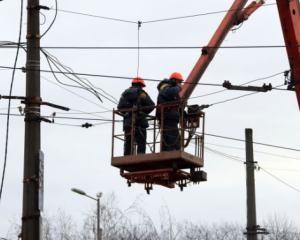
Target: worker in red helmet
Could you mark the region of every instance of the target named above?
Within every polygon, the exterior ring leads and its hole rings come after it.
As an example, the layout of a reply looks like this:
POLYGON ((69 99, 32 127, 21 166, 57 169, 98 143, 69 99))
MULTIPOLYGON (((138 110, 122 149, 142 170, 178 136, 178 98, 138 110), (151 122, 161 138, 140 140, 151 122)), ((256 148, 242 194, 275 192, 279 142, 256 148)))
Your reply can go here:
MULTIPOLYGON (((137 145, 137 154, 146 154, 146 144, 147 134, 146 130, 149 126, 146 116, 152 112, 154 108, 155 104, 150 97, 143 89, 146 85, 143 79, 139 77, 137 77, 132 80, 132 86, 124 91, 121 96, 118 106, 118 110, 125 109, 130 109, 135 108, 135 124, 134 133, 135 141, 137 145)), ((124 151, 124 155, 129 155, 133 153, 131 148, 131 144, 132 114, 132 110, 127 112, 122 112, 124 115, 123 125, 123 129, 125 133, 124 151)))
MULTIPOLYGON (((180 112, 178 106, 170 106, 168 107, 164 107, 164 111, 163 118, 164 118, 163 125, 163 136, 162 151, 167 151, 180 150, 180 135, 178 125, 180 118, 180 112)), ((177 72, 171 74, 170 79, 165 79, 158 84, 157 88, 159 92, 158 97, 158 104, 165 105, 165 106, 180 103, 180 98, 179 94, 182 89, 183 78, 181 74, 177 72)), ((161 121, 161 114, 158 108, 158 117, 160 123, 161 121)))

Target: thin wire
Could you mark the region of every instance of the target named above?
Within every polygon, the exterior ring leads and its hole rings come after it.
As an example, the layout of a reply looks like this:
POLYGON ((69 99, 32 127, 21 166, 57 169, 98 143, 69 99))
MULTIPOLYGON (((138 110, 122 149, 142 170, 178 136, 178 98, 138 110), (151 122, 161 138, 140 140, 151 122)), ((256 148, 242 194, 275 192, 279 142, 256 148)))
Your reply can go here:
POLYGON ((45 78, 45 77, 42 76, 40 77, 47 81, 67 91, 87 101, 94 104, 103 109, 110 111, 109 109, 98 104, 78 94, 58 84, 50 80, 45 78))
POLYGON ((287 186, 300 193, 300 190, 299 190, 288 184, 282 180, 275 176, 269 172, 267 171, 263 168, 259 166, 261 170, 262 170, 271 176, 287 186))
MULTIPOLYGON (((53 117, 56 119, 62 119, 77 120, 81 120, 98 121, 109 122, 113 122, 113 120, 112 119, 96 118, 83 118, 67 117, 60 117, 57 116, 53 117)), ((40 117, 49 119, 53 119, 53 118, 52 116, 40 116, 40 117)), ((22 116, 24 115, 14 114, 10 114, 10 116, 24 117, 22 116)), ((0 113, 0 117, 2 114, 2 116, 6 116, 8 115, 7 113, 3 114, 5 113, 0 113)), ((115 120, 115 122, 124 122, 121 120, 115 120)), ((34 113, 33 111, 32 113, 34 113)))
MULTIPOLYGON (((254 151, 254 152, 268 155, 280 157, 289 159, 298 160, 299 162, 300 158, 298 158, 287 156, 275 154, 266 152, 258 151, 254 151)), ((229 146, 222 145, 209 143, 205 143, 205 145, 210 145, 222 147, 233 149, 241 150, 245 150, 245 148, 240 148, 229 146)))
POLYGON ((286 169, 276 168, 272 168, 264 167, 264 169, 274 170, 283 171, 300 171, 300 169, 286 169))
POLYGON ((78 112, 82 114, 86 114, 98 117, 102 117, 106 119, 107 119, 111 120, 109 118, 101 116, 91 113, 86 112, 84 111, 71 109, 70 110, 78 112))
MULTIPOLYGON (((10 113, 11 99, 9 99, 8 104, 7 120, 6 133, 5 153, 4 160, 3 172, 2 176, 0 194, 0 203, 1 203, 3 187, 5 175, 7 159, 8 145, 9 133, 9 129, 10 113)), ((19 31, 18 46, 14 64, 14 69, 12 74, 12 78, 10 87, 10 91, 9 96, 11 96, 13 87, 15 72, 16 66, 19 54, 20 45, 21 41, 22 28, 23 10, 23 0, 21 0, 21 7, 20 20, 19 31)))
MULTIPOLYGON (((216 154, 228 159, 233 160, 235 161, 244 163, 244 161, 237 159, 233 156, 222 153, 211 149, 209 149, 205 148, 208 150, 214 153, 216 153, 216 154)), ((258 166, 260 170, 261 169, 262 170, 271 176, 287 186, 300 193, 300 190, 297 189, 293 187, 277 177, 270 173, 260 166, 258 166)))
MULTIPOLYGON (((233 9, 231 10, 225 10, 213 12, 198 14, 185 16, 179 17, 168 18, 162 19, 153 20, 147 21, 142 22, 146 24, 149 23, 154 23, 166 21, 176 20, 190 18, 204 16, 216 14, 225 13, 232 11, 236 11, 241 9, 233 9)), ((274 4, 266 4, 261 6, 261 7, 265 7, 273 5, 276 5, 276 3, 272 3, 274 4)), ((243 9, 245 9, 244 7, 243 9)))
MULTIPOLYGON (((54 23, 56 19, 57 15, 57 10, 56 11, 55 14, 54 18, 52 22, 48 28, 41 36, 41 37, 45 37, 44 36, 50 29, 54 23)), ((58 4, 57 5, 57 0, 55 0, 56 6, 56 8, 57 9, 58 4)))
MULTIPOLYGON (((74 72, 74 73, 58 71, 44 70, 40 70, 40 72, 62 74, 67 75, 71 75, 86 76, 103 78, 120 79, 124 79, 131 80, 134 78, 132 77, 117 76, 109 75, 89 74, 87 73, 78 73, 74 72)), ((219 87, 224 86, 220 84, 202 83, 189 83, 185 82, 183 83, 190 84, 200 85, 207 86, 212 86, 219 87)), ((144 81, 160 82, 163 80, 155 79, 143 78, 144 81)), ((0 67, 0 68, 7 69, 14 69, 13 67, 1 66, 0 67)), ((26 71, 37 71, 39 70, 30 69, 26 69, 26 71)), ((18 70, 23 70, 23 68, 14 68, 18 70)), ((280 86, 282 86, 281 84, 280 86)))
MULTIPOLYGON (((256 142, 251 142, 254 144, 270 147, 278 148, 288 150, 300 152, 300 149, 298 149, 286 147, 275 145, 268 144, 264 143, 256 142)), ((212 134, 204 133, 205 134, 204 135, 220 138, 231 140, 235 141, 246 142, 245 140, 241 139, 234 138, 223 136, 212 134)), ((199 134, 204 134, 199 132, 198 132, 195 132, 199 134)))
POLYGON ((206 147, 204 148, 207 149, 207 150, 215 153, 222 156, 238 162, 243 163, 245 162, 245 160, 239 157, 230 155, 216 150, 206 147))
POLYGON ((72 87, 81 88, 90 92, 94 95, 102 102, 101 98, 99 97, 101 96, 105 98, 115 104, 119 103, 118 102, 113 96, 109 94, 101 88, 97 87, 94 86, 89 80, 85 78, 81 78, 74 73, 74 72, 71 68, 64 65, 55 57, 53 56, 49 53, 42 49, 41 50, 46 57, 47 60, 51 70, 53 71, 50 62, 61 72, 63 73, 61 69, 59 68, 61 67, 69 73, 77 79, 75 79, 70 77, 65 75, 64 73, 65 77, 66 77, 72 81, 76 82, 79 86, 62 83, 62 82, 58 80, 56 76, 55 77, 56 80, 60 83, 64 85, 72 87), (101 91, 108 96, 106 96, 94 89, 96 88, 102 90, 101 91))
POLYGON ((139 20, 138 25, 138 35, 137 33, 138 37, 137 35, 138 39, 138 43, 137 56, 137 77, 139 76, 139 72, 140 56, 140 25, 141 27, 140 23, 141 24, 139 20))
MULTIPOLYGON (((282 72, 277 73, 270 76, 256 79, 249 81, 240 85, 241 86, 254 82, 264 80, 271 78, 272 78, 279 75, 284 73, 286 71, 282 71, 282 72)), ((189 99, 199 98, 212 95, 217 94, 222 92, 227 91, 227 89, 223 89, 225 90, 222 90, 210 93, 203 95, 192 97, 189 99)))
POLYGON ((121 22, 132 23, 137 24, 136 22, 127 20, 120 19, 107 17, 94 15, 88 14, 77 12, 65 10, 59 9, 52 9, 54 10, 62 12, 74 14, 86 16, 97 18, 108 20, 116 21, 121 22))
MULTIPOLYGON (((259 93, 261 92, 254 92, 252 93, 246 94, 241 96, 225 100, 214 103, 209 105, 210 106, 212 106, 220 104, 231 101, 239 99, 245 97, 259 93)), ((283 85, 279 85, 274 88, 276 88, 282 86, 284 86, 284 83, 283 85)))
POLYGON ((58 114, 65 115, 72 115, 73 113, 73 115, 88 114, 98 114, 112 112, 112 110, 107 110, 109 111, 94 112, 85 112, 77 113, 63 112, 57 112, 58 114))
MULTIPOLYGON (((139 48, 136 46, 131 47, 115 46, 61 46, 43 46, 42 49, 53 49, 74 50, 135 50, 139 48)), ((213 49, 260 49, 267 48, 265 49, 272 48, 299 48, 300 46, 300 45, 250 45, 248 46, 207 46, 204 48, 213 49)), ((201 49, 204 47, 202 46, 150 46, 146 47, 139 47, 140 50, 174 50, 179 49, 177 50, 188 49, 192 50, 197 49, 201 49)), ((15 46, 6 46, 7 44, 3 45, 0 45, 0 48, 5 49, 14 49, 17 47, 15 46)), ((25 47, 28 48, 39 48, 37 47, 25 47)))

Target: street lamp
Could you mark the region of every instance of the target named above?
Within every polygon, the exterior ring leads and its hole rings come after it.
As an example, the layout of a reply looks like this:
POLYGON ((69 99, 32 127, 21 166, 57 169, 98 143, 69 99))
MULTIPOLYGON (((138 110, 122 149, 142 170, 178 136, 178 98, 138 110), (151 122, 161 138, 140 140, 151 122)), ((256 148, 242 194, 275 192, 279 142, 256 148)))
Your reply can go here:
POLYGON ((98 192, 96 195, 97 198, 92 197, 88 195, 83 191, 79 189, 73 188, 70 190, 81 195, 83 195, 92 199, 96 201, 97 203, 97 240, 102 240, 102 229, 100 229, 100 199, 103 195, 103 193, 102 192, 98 192))

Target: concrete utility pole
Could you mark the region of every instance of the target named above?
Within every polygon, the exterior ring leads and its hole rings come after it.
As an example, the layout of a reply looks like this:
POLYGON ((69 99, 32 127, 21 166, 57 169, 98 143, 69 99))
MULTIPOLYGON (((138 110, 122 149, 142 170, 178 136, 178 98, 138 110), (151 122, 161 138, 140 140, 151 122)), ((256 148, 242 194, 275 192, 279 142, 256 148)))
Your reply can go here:
POLYGON ((40 73, 40 43, 39 0, 28 0, 27 13, 27 51, 26 74, 26 96, 25 101, 26 107, 25 124, 24 169, 23 192, 23 203, 22 226, 22 240, 40 240, 42 235, 41 218, 42 198, 39 191, 41 178, 40 173, 40 150, 41 146, 40 135, 40 73))
POLYGON ((247 240, 257 240, 257 232, 256 227, 257 229, 256 216, 256 210, 255 189, 255 180, 254 176, 255 164, 253 154, 253 140, 252 129, 245 129, 246 141, 246 176, 247 198, 247 240))

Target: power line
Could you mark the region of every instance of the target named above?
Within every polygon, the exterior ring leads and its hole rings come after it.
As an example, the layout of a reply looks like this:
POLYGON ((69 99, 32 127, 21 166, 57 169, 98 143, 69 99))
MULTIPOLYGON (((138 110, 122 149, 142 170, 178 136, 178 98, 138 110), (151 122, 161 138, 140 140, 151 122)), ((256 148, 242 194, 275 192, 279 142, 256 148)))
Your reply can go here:
MULTIPOLYGON (((287 150, 300 152, 300 149, 298 149, 286 147, 275 145, 268 144, 264 143, 256 142, 252 142, 253 144, 265 146, 270 147, 278 148, 287 150)), ((220 138, 231 140, 235 141, 246 142, 245 140, 241 139, 234 138, 230 137, 223 136, 212 134, 196 132, 196 133, 203 134, 209 136, 220 138)))
POLYGON ((102 19, 115 21, 129 23, 137 24, 137 22, 126 20, 114 18, 107 17, 95 15, 83 13, 66 10, 58 9, 51 9, 54 10, 62 12, 74 14, 86 16, 91 17, 98 18, 102 19))
MULTIPOLYGON (((150 23, 154 23, 167 21, 183 19, 190 18, 198 17, 203 16, 218 14, 223 13, 228 13, 226 12, 241 10, 239 9, 234 9, 230 10, 224 10, 212 12, 197 14, 184 16, 178 17, 169 18, 161 19, 146 21, 142 22, 145 24, 150 23)), ((266 4, 261 6, 261 7, 265 7, 275 5, 277 4, 275 3, 271 4, 266 4)), ((245 9, 244 7, 243 9, 245 9)))
POLYGON ((296 171, 296 172, 300 171, 300 169, 288 169, 276 168, 272 168, 264 167, 264 169, 274 170, 283 171, 296 171))
MULTIPOLYGON (((56 19, 57 15, 57 11, 58 10, 56 10, 54 18, 52 22, 48 28, 41 36, 41 37, 45 37, 44 36, 50 29, 53 25, 56 19)), ((57 0, 55 0, 56 8, 57 9, 58 3, 57 5, 57 0)))
MULTIPOLYGON (((3 187, 5 175, 7 159, 8 146, 9 130, 10 112, 11 100, 9 97, 8 106, 7 121, 6 130, 6 134, 5 151, 4 162, 2 178, 1 182, 0 197, 0 203, 1 203, 3 187)), ((21 41, 22 26, 23 12, 23 0, 21 0, 21 4, 20 19, 19 29, 18 46, 16 55, 14 63, 14 69, 12 74, 12 78, 10 88, 9 96, 11 96, 13 87, 15 72, 16 66, 19 54, 20 45, 21 41)))
POLYGON ((242 158, 235 156, 230 155, 216 150, 206 147, 205 148, 205 149, 211 152, 221 156, 230 160, 232 160, 240 163, 244 163, 245 162, 244 158, 242 161, 242 158))
MULTIPOLYGON (((225 158, 231 160, 242 163, 244 163, 245 162, 239 159, 241 158, 237 157, 220 152, 209 148, 205 148, 208 150, 213 153, 215 153, 215 154, 225 158)), ((271 176, 287 186, 300 193, 300 190, 297 189, 288 184, 274 175, 270 173, 260 166, 258 166, 259 171, 260 169, 262 170, 271 176)))
POLYGON ((99 107, 106 110, 110 111, 109 109, 100 105, 99 104, 92 101, 72 91, 52 81, 42 76, 41 78, 42 78, 47 81, 67 91, 87 101, 98 106, 99 107))
MULTIPOLYGON (((271 78, 272 78, 281 74, 285 73, 285 71, 283 71, 278 73, 277 73, 270 76, 265 77, 261 78, 259 78, 252 80, 249 81, 240 85, 241 86, 254 82, 264 80, 271 78)), ((227 89, 223 89, 225 90, 222 90, 206 94, 198 96, 192 97, 189 99, 199 98, 208 96, 220 93, 226 91, 227 91, 227 89)))
MULTIPOLYGON (((254 152, 268 155, 280 157, 290 159, 296 160, 300 160, 300 158, 298 158, 287 156, 275 154, 266 152, 258 151, 254 151, 254 152)), ((205 143, 205 145, 210 145, 222 147, 233 149, 242 150, 243 150, 244 152, 245 148, 240 148, 229 146, 222 145, 209 143, 205 143)))
MULTIPOLYGON (((117 46, 45 46, 39 48, 46 49, 68 50, 138 50, 136 49, 145 50, 182 50, 186 49, 188 50, 201 49, 204 47, 202 46, 155 46, 141 47, 131 46, 133 47, 117 46)), ((256 45, 250 46, 221 46, 215 47, 209 46, 205 46, 205 48, 212 49, 260 49, 281 48, 296 48, 300 47, 300 45, 256 45)), ((8 46, 0 45, 0 48, 5 49, 14 49, 18 47, 14 46, 8 46)), ((38 48, 36 47, 23 47, 26 48, 38 48)))
MULTIPOLYGON (((110 75, 90 74, 86 73, 78 73, 74 72, 74 73, 60 71, 42 70, 38 70, 19 68, 14 68, 18 70, 34 71, 38 71, 46 73, 52 73, 68 75, 74 75, 83 76, 98 77, 103 78, 120 79, 124 79, 131 80, 135 77, 116 76, 110 75)), ((203 83, 188 83, 186 84, 191 84, 207 86, 223 87, 223 85, 221 84, 203 83)), ((160 82, 163 80, 161 79, 155 79, 143 78, 144 81, 160 82)), ((14 69, 13 67, 1 66, 0 67, 0 68, 7 69, 14 69)), ((184 83, 186 83, 185 81, 184 83)))
MULTIPOLYGON (((68 117, 64 117, 54 116, 56 117, 48 116, 41 116, 39 117, 50 119, 62 119, 77 120, 81 120, 96 121, 113 122, 113 120, 112 119, 98 118, 84 118, 68 117)), ((10 114, 10 116, 24 117, 22 116, 24 115, 14 114, 10 114)), ((0 114, 0 115, 5 116, 7 116, 7 114, 1 113, 0 114)), ((121 120, 115 120, 115 122, 124 122, 121 120)))
MULTIPOLYGON (((209 105, 210 106, 212 106, 224 103, 231 101, 232 101, 245 97, 259 93, 261 92, 254 92, 252 93, 247 94, 232 98, 224 100, 217 102, 214 103, 209 105)), ((274 88, 277 90, 279 90, 275 88, 282 86, 283 86, 285 85, 279 85, 274 88)))
POLYGON ((271 176, 287 186, 291 188, 299 193, 300 193, 300 190, 297 189, 288 184, 282 180, 275 176, 269 172, 267 171, 263 168, 259 166, 259 168, 271 176))
MULTIPOLYGON (((176 17, 162 19, 150 20, 141 22, 145 24, 154 23, 167 21, 176 20, 190 18, 205 16, 210 15, 218 14, 222 13, 226 13, 232 11, 241 10, 239 9, 234 9, 232 10, 225 10, 212 12, 196 14, 192 15, 188 15, 184 16, 176 17)), ((66 10, 58 9, 52 9, 54 10, 62 12, 74 14, 91 17, 97 18, 114 21, 123 22, 127 23, 138 24, 138 22, 134 21, 127 20, 115 18, 108 17, 96 15, 89 14, 78 12, 66 10)), ((266 4, 261 6, 261 7, 265 7, 275 5, 277 4, 275 3, 271 4, 266 4)))

